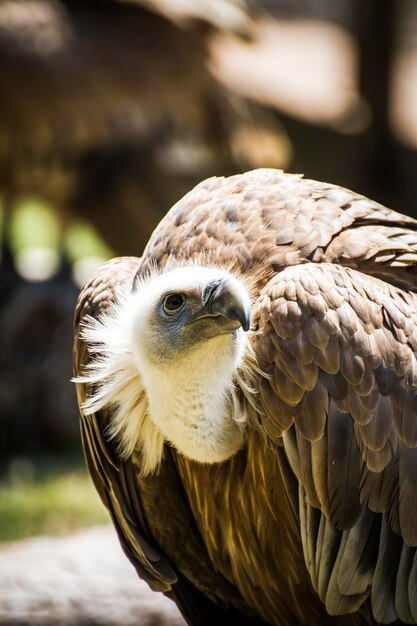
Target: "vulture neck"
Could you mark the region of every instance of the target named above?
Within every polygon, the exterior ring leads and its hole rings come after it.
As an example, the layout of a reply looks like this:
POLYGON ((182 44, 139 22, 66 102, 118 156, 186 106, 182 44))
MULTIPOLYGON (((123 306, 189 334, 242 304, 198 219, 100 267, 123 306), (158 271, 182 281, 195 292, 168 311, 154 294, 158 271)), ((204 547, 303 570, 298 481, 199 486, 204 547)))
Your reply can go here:
POLYGON ((148 397, 150 418, 168 441, 180 452, 187 457, 203 463, 211 463, 224 461, 236 453, 243 443, 242 423, 243 416, 234 414, 234 409, 238 402, 236 398, 238 391, 235 385, 236 374, 242 359, 246 340, 242 330, 233 334, 216 337, 202 343, 176 358, 168 364, 148 364, 142 371, 143 380, 148 397))

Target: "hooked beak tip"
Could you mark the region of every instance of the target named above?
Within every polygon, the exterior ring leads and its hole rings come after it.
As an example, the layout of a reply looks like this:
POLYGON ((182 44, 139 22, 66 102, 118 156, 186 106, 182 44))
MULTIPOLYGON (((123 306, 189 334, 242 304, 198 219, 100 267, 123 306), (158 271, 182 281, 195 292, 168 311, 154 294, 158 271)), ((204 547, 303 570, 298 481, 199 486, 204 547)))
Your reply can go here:
POLYGON ((248 332, 250 329, 251 321, 251 317, 250 312, 243 318, 245 319, 240 320, 241 322, 242 329, 246 332, 248 332))
POLYGON ((251 310, 249 298, 245 288, 236 280, 232 278, 222 278, 209 282, 205 289, 203 296, 203 304, 205 309, 212 315, 220 315, 227 319, 239 322, 242 329, 246 332, 250 329, 251 319, 251 310))

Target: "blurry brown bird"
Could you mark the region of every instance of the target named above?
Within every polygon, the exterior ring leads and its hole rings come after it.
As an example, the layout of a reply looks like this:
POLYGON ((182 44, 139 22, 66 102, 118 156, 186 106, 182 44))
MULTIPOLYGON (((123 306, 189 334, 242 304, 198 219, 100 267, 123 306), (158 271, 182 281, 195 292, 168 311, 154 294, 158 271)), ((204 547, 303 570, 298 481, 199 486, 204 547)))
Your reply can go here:
MULTIPOLYGON (((4 0, 0 5, 0 189, 10 202, 21 194, 34 194, 58 207, 66 220, 79 215, 93 222, 103 237, 116 251, 126 253, 140 251, 167 208, 202 178, 222 172, 232 173, 251 166, 280 164, 272 153, 257 155, 253 147, 259 130, 270 125, 261 109, 254 110, 244 99, 232 95, 210 74, 208 42, 212 33, 226 31, 247 37, 251 20, 246 10, 235 0, 215 0, 211 2, 192 2, 153 0, 71 2, 62 0, 4 0)), ((276 136, 272 123, 269 135, 276 136)))
POLYGON ((292 625, 417 623, 417 362, 417 275, 417 222, 343 188, 266 168, 227 178, 211 178, 201 183, 172 208, 152 235, 142 258, 117 258, 104 265, 88 280, 79 297, 75 319, 75 369, 85 455, 94 484, 110 513, 125 552, 142 578, 174 599, 190 624, 257 624, 292 625))

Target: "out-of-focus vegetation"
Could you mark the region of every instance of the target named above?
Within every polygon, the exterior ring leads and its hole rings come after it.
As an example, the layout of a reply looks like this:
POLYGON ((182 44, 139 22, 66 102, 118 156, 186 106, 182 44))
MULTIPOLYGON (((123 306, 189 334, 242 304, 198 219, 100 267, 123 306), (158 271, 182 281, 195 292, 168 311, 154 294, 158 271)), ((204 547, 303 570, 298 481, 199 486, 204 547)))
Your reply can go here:
MULTIPOLYGON (((0 542, 42 534, 63 534, 86 526, 109 522, 109 518, 94 489, 87 472, 81 451, 69 453, 62 440, 79 440, 75 402, 72 406, 74 438, 63 430, 60 447, 65 450, 61 456, 51 453, 58 441, 53 437, 45 453, 32 453, 39 443, 39 427, 34 423, 33 416, 43 418, 36 410, 32 413, 21 394, 10 395, 16 399, 15 408, 10 407, 11 422, 19 404, 23 413, 21 424, 16 424, 14 440, 20 435, 22 451, 16 453, 0 471, 0 542), (32 456, 21 456, 30 450, 32 456)), ((36 319, 44 315, 45 307, 41 301, 46 297, 40 293, 47 283, 27 284, 22 279, 45 281, 53 277, 62 262, 64 254, 71 269, 72 279, 80 285, 92 270, 112 254, 91 225, 81 220, 75 221, 63 230, 56 210, 40 200, 27 198, 19 201, 11 210, 8 235, 16 270, 21 274, 20 285, 11 293, 10 306, 16 300, 13 310, 20 309, 19 300, 22 296, 29 307, 34 307, 32 318, 29 312, 28 323, 38 335, 36 319), (39 296, 39 310, 36 315, 36 300, 39 296)), ((48 336, 44 335, 46 353, 39 352, 39 370, 54 366, 47 348, 55 333, 62 332, 52 322, 48 336)), ((56 371, 71 395, 70 371, 71 343, 67 341, 64 354, 59 343, 56 348, 68 365, 67 370, 56 371)), ((33 403, 40 380, 33 385, 33 377, 26 380, 33 403)), ((19 373, 24 374, 17 362, 15 377, 11 371, 13 364, 5 357, 8 373, 14 381, 19 373)), ((4 425, 9 406, 3 393, 3 402, 0 408, 4 425)), ((76 288, 66 295, 72 300, 68 304, 69 316, 75 303, 76 288)), ((62 292, 51 286, 51 298, 62 299, 62 292)), ((55 427, 63 424, 64 415, 57 409, 55 427)), ((19 359, 18 345, 12 348, 14 356, 19 359)), ((30 357, 37 360, 36 351, 29 348, 30 357)), ((71 276, 60 280, 71 281, 71 276)), ((45 441, 39 446, 45 449, 45 441)), ((49 428, 46 423, 41 429, 49 428)))
POLYGON ((50 455, 29 458, 17 457, 12 460, 0 480, 0 542, 41 534, 62 534, 82 527, 109 522, 109 517, 93 487, 80 454, 66 455, 61 457, 50 455))
POLYGON ((55 215, 55 211, 44 202, 34 199, 28 199, 17 202, 11 217, 10 230, 10 235, 14 252, 30 246, 45 247, 56 249, 59 245, 59 224, 55 215))
POLYGON ((114 251, 105 243, 98 232, 90 222, 80 219, 74 219, 64 225, 57 208, 36 197, 24 197, 11 206, 9 210, 7 230, 3 224, 5 215, 0 210, 0 239, 7 239, 13 257, 15 268, 22 277, 32 281, 47 280, 56 274, 63 260, 66 259, 72 270, 72 275, 77 285, 81 285, 95 267, 114 255, 114 251))

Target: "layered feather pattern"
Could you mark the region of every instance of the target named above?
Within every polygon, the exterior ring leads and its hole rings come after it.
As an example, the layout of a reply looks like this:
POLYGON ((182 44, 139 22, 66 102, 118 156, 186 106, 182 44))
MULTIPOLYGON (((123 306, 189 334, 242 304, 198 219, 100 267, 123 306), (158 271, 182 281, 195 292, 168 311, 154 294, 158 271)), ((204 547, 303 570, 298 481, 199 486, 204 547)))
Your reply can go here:
MULTIPOLYGON (((78 377, 90 368, 91 378, 79 379, 78 388, 85 453, 94 483, 111 514, 123 546, 138 571, 153 587, 171 594, 191 624, 207 624, 340 625, 417 624, 417 222, 345 189, 272 170, 257 170, 239 176, 207 179, 172 207, 153 234, 141 259, 117 259, 97 272, 82 291, 76 311, 75 372, 78 377), (162 273, 173 264, 223 267, 250 286, 253 316, 245 367, 236 378, 237 393, 252 409, 241 450, 227 462, 199 465, 166 446, 158 470, 145 477, 141 453, 134 445, 121 454, 107 433, 118 426, 118 412, 112 403, 124 383, 129 387, 135 377, 122 363, 126 355, 116 341, 112 343, 100 327, 103 312, 109 311, 120 289, 129 295, 134 282, 155 270, 162 273), (120 382, 106 369, 111 384, 99 382, 107 357, 116 345, 120 382), (86 344, 94 347, 95 366, 86 344), (96 330, 81 331, 85 323, 96 330)), ((143 406, 138 384, 136 402, 143 406)), ((238 414, 241 400, 230 408, 238 414)))

